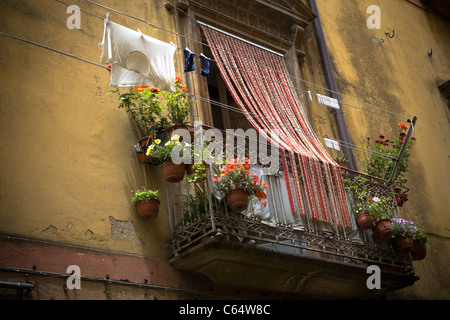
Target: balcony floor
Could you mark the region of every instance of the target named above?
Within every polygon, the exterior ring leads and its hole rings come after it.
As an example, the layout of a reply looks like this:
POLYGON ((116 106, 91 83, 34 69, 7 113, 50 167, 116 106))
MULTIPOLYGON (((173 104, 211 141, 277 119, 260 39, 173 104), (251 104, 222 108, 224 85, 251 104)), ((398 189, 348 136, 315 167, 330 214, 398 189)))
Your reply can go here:
POLYGON ((255 288, 263 290, 292 293, 310 298, 325 299, 366 299, 379 298, 391 292, 414 284, 420 278, 400 272, 381 270, 381 289, 369 290, 366 285, 366 281, 371 274, 366 273, 367 265, 348 264, 338 258, 323 257, 319 254, 315 255, 285 252, 257 245, 231 241, 213 236, 204 240, 171 259, 170 263, 177 269, 190 271, 204 275, 214 283, 234 286, 255 288))

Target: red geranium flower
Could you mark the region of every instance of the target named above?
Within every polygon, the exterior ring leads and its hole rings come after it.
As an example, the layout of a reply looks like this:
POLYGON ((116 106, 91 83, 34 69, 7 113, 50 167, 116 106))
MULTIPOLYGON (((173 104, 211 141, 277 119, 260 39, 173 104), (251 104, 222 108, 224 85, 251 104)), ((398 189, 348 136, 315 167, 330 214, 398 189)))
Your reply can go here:
POLYGON ((401 122, 397 125, 400 127, 404 130, 407 130, 408 129, 408 125, 403 122, 401 122))

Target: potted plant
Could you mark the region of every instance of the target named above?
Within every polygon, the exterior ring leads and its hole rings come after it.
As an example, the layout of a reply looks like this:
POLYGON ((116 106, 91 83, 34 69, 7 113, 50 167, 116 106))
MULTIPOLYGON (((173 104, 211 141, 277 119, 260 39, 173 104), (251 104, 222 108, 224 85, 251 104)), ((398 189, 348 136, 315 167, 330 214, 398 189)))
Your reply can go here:
POLYGON ((160 130, 162 125, 165 128, 168 124, 167 118, 162 116, 163 107, 160 101, 160 90, 157 88, 142 85, 129 90, 129 92, 121 92, 119 89, 113 90, 109 93, 116 93, 120 101, 119 108, 124 108, 136 125, 140 133, 141 137, 137 146, 139 157, 141 161, 145 161, 148 159, 144 152, 152 141, 160 136, 164 129, 160 130))
POLYGON ((249 172, 250 168, 249 159, 244 157, 242 162, 240 164, 238 158, 234 159, 223 166, 220 171, 220 175, 214 175, 214 180, 218 186, 218 190, 224 195, 227 202, 232 211, 237 213, 245 210, 248 206, 249 201, 252 199, 257 199, 263 202, 265 206, 267 197, 263 189, 269 189, 269 186, 264 182, 259 180, 258 176, 249 172))
POLYGON ((335 157, 333 160, 341 167, 343 168, 347 168, 348 161, 348 157, 347 154, 343 154, 345 155, 335 157))
MULTIPOLYGON (((398 134, 392 139, 387 138, 384 134, 380 134, 372 147, 370 137, 367 137, 362 146, 364 150, 374 150, 369 154, 365 154, 365 159, 361 160, 366 174, 381 178, 385 180, 389 179, 399 154, 404 142, 408 125, 402 122, 398 123, 398 124, 398 134)), ((408 162, 410 155, 410 151, 416 140, 413 136, 408 142, 394 179, 393 184, 400 186, 405 185, 407 181, 405 175, 408 169, 408 162)))
POLYGON ((205 161, 209 163, 215 163, 214 158, 210 152, 204 152, 208 150, 204 148, 208 146, 209 142, 204 142, 204 147, 199 149, 201 150, 194 150, 197 148, 191 148, 191 163, 187 164, 186 163, 187 183, 196 183, 201 182, 205 180, 207 175, 207 169, 209 166, 205 161))
MULTIPOLYGON (((193 221, 198 218, 203 217, 209 212, 210 208, 210 204, 208 196, 199 188, 197 186, 195 189, 195 194, 190 196, 186 201, 182 201, 182 206, 184 213, 181 219, 177 225, 185 224, 185 225, 193 221)), ((217 211, 217 206, 215 201, 212 201, 212 209, 217 211)))
POLYGON ((422 230, 417 227, 415 227, 412 234, 413 244, 413 248, 411 252, 412 257, 416 260, 421 260, 425 258, 427 254, 428 238, 428 237, 422 230))
POLYGON ((181 79, 177 76, 175 83, 175 91, 165 91, 161 92, 161 97, 165 102, 165 106, 168 112, 168 116, 170 124, 166 129, 166 131, 169 135, 169 138, 173 133, 173 131, 179 128, 188 130, 187 124, 189 123, 188 116, 191 111, 191 107, 195 102, 190 99, 187 87, 183 85, 181 79))
POLYGON ((162 163, 162 167, 166 180, 170 183, 176 183, 181 181, 184 179, 185 171, 185 164, 183 163, 177 164, 172 161, 172 156, 177 156, 181 159, 186 152, 190 152, 190 145, 186 143, 180 143, 178 135, 174 135, 164 144, 162 144, 160 139, 155 140, 148 148, 146 152, 147 156, 153 157, 157 159, 162 163))
POLYGON ((355 215, 355 220, 359 228, 364 229, 371 229, 374 225, 374 219, 369 213, 367 206, 369 204, 367 200, 369 199, 370 192, 367 186, 367 180, 360 176, 356 176, 348 179, 343 179, 345 189, 351 193, 353 197, 351 205, 352 210, 355 215))
POLYGON ((392 201, 392 198, 383 196, 377 196, 369 198, 366 204, 367 210, 370 215, 374 219, 375 223, 372 229, 378 237, 382 240, 387 240, 392 237, 393 231, 391 222, 393 215, 389 210, 389 205, 392 201))
POLYGON ((142 218, 146 220, 156 218, 159 212, 159 207, 160 203, 159 198, 159 190, 155 189, 151 190, 144 187, 132 192, 132 202, 136 207, 139 214, 142 218))
POLYGON ((207 165, 202 161, 203 162, 187 164, 186 167, 187 177, 187 182, 190 183, 196 183, 201 182, 205 180, 207 175, 207 165))
POLYGON ((415 227, 412 221, 408 221, 403 219, 397 218, 392 218, 393 239, 393 243, 398 252, 402 254, 405 254, 413 250, 413 241, 412 236, 414 232, 415 227))

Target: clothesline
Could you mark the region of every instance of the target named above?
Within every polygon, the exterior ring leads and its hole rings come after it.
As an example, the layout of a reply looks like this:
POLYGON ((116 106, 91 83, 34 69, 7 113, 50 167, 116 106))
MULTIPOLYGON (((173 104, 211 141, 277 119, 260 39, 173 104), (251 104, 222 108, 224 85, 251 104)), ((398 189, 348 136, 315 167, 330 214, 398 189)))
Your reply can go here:
MULTIPOLYGON (((84 59, 72 54, 56 49, 47 46, 28 40, 11 35, 1 32, 0 34, 11 38, 17 40, 43 48, 78 60, 105 69, 109 70, 109 68, 103 65, 84 59)), ((196 98, 214 105, 236 112, 243 114, 243 112, 239 109, 204 97, 197 95, 191 93, 192 96, 196 98)), ((358 149, 366 151, 376 156, 383 157, 383 155, 373 150, 367 148, 363 148, 346 142, 336 138, 332 138, 337 141, 342 145, 346 145, 354 150, 358 150, 358 149)), ((314 133, 317 135, 326 138, 327 136, 322 134, 314 133)), ((253 114, 249 113, 254 117, 258 117, 258 115, 253 114)), ((296 130, 304 130, 301 128, 293 128, 296 130)))
MULTIPOLYGON (((325 90, 325 91, 335 93, 342 97, 347 98, 376 109, 380 110, 393 116, 383 114, 373 111, 362 108, 357 107, 347 103, 340 103, 348 107, 352 107, 385 117, 401 121, 407 120, 408 118, 390 111, 368 103, 348 96, 313 83, 296 77, 291 77, 296 80, 315 87, 325 90), (392 117, 394 116, 402 117, 400 118, 392 117)), ((144 23, 155 28, 165 31, 177 36, 187 39, 205 46, 210 46, 200 41, 178 33, 164 28, 150 23, 144 20, 131 15, 111 8, 95 2, 90 0, 85 0, 85 1, 103 8, 126 16, 144 23)), ((175 9, 179 11, 184 14, 187 14, 181 10, 175 6, 175 9)), ((305 92, 308 92, 299 88, 295 89, 305 92)), ((211 59, 211 62, 217 62, 211 59)), ((58 0, 57 1, 62 3, 62 1, 58 0)), ((188 16, 187 17, 192 19, 192 17, 188 16)), ((177 49, 185 50, 181 48, 177 49)), ((276 72, 280 71, 274 70, 276 72)))

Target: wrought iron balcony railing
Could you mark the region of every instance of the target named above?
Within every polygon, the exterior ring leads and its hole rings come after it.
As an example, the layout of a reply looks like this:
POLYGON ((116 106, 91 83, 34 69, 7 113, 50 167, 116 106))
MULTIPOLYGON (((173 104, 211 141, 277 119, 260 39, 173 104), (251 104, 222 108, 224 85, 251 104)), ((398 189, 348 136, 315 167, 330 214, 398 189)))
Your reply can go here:
MULTIPOLYGON (((195 260, 186 258, 186 262, 189 266, 184 265, 182 260, 211 239, 225 243, 238 251, 243 247, 268 253, 278 253, 286 257, 299 257, 349 267, 356 266, 366 268, 370 265, 378 265, 384 270, 393 270, 409 279, 398 287, 412 284, 414 276, 411 256, 397 253, 390 241, 377 239, 372 230, 362 230, 358 228, 352 214, 352 229, 343 228, 334 223, 325 223, 315 220, 308 212, 304 215, 292 214, 288 208, 286 184, 284 182, 284 174, 280 174, 262 177, 269 187, 266 207, 255 201, 251 202, 247 210, 241 213, 230 212, 225 201, 216 190, 212 177, 217 169, 212 165, 208 170, 207 179, 200 183, 189 183, 167 184, 168 203, 172 233, 170 241, 170 253, 175 264, 183 268, 198 271, 205 266, 195 266, 195 260)), ((391 195, 392 189, 388 182, 347 169, 343 169, 342 174, 344 178, 362 176, 368 188, 378 194, 391 195)), ((387 206, 394 216, 398 216, 398 206, 387 206)), ((349 204, 353 201, 351 194, 346 194, 349 204)), ((303 188, 303 181, 299 183, 303 188)))
MULTIPOLYGON (((286 202, 281 175, 268 177, 267 182, 270 188, 268 194, 268 204, 266 208, 255 202, 251 202, 248 209, 241 214, 229 212, 225 201, 218 196, 214 189, 211 174, 201 184, 168 184, 168 197, 172 228, 171 253, 175 256, 204 239, 212 236, 224 238, 229 241, 235 241, 251 243, 256 246, 267 247, 272 249, 306 255, 315 255, 352 264, 380 264, 400 268, 406 272, 413 272, 410 256, 398 254, 392 247, 390 242, 378 240, 373 234, 372 230, 359 230, 354 221, 352 230, 347 230, 332 224, 327 224, 316 221, 310 216, 294 216, 285 209, 286 202)), ((389 195, 392 191, 383 181, 372 177, 363 176, 375 193, 389 195)), ((362 174, 349 170, 344 170, 343 175, 347 177, 362 174)), ((398 208, 393 206, 386 209, 392 211, 394 216, 398 216, 398 208)))

